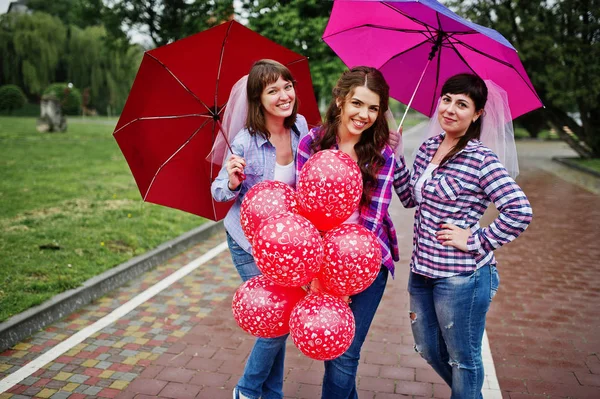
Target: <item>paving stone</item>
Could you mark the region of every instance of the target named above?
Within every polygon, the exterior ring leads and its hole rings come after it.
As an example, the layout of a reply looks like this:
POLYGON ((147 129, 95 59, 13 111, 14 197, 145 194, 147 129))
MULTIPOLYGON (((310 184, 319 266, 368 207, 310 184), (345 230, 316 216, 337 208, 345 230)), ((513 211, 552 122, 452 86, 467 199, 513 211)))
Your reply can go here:
MULTIPOLYGON (((534 221, 521 238, 496 251, 501 279, 500 289, 492 304, 488 318, 487 330, 502 395, 505 399, 543 398, 600 398, 600 362, 597 351, 600 346, 600 291, 599 247, 596 238, 600 221, 600 196, 593 192, 598 182, 577 178, 549 161, 551 155, 569 153, 561 143, 519 143, 519 151, 523 158, 518 182, 530 198, 534 211, 534 221), (582 188, 589 183, 592 191, 582 188)), ((39 397, 40 393, 51 398, 115 397, 125 399, 197 397, 210 399, 229 398, 256 339, 240 330, 231 316, 231 297, 241 282, 226 251, 82 343, 10 389, 11 399, 39 397)), ((450 390, 414 350, 410 326, 407 287, 412 230, 412 210, 404 210, 395 198, 390 211, 400 239, 401 261, 397 264, 395 278, 389 280, 384 297, 365 343, 360 362, 358 385, 360 398, 382 399, 415 396, 448 398, 450 390)), ((222 232, 183 253, 10 349, 0 354, 0 378, 7 376, 63 340, 107 314, 224 240, 222 232)), ((320 398, 323 363, 306 358, 288 339, 284 388, 285 399, 320 398)), ((500 397, 498 391, 485 389, 485 399, 500 397)), ((485 215, 488 220, 494 216, 493 208, 485 215)))

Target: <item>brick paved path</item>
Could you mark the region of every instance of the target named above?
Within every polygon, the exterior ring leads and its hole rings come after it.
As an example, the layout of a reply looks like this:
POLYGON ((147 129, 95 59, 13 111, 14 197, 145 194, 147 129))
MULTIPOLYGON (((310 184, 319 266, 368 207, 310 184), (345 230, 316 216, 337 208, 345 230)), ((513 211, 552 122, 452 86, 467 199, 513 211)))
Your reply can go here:
MULTIPOLYGON (((534 398, 600 398, 600 246, 598 242, 600 231, 600 196, 580 187, 585 184, 592 190, 597 189, 600 179, 574 177, 573 184, 546 171, 562 172, 554 165, 549 165, 544 159, 550 146, 528 144, 518 148, 525 156, 522 162, 523 173, 518 180, 530 199, 534 213, 533 222, 521 238, 497 252, 501 280, 500 289, 489 314, 487 328, 499 382, 505 398, 515 399, 534 398)), ((574 172, 566 171, 563 176, 571 178, 574 172)))
MULTIPOLYGON (((599 321, 600 246, 595 243, 600 221, 600 197, 581 188, 582 182, 570 183, 557 177, 547 161, 549 154, 563 149, 553 145, 524 144, 518 149, 526 155, 519 181, 532 201, 535 220, 522 238, 498 251, 501 286, 492 306, 487 329, 503 398, 600 398, 599 321)), ((226 251, 127 315, 0 395, 0 399, 45 398, 182 398, 229 399, 254 340, 237 327, 230 313, 230 300, 239 280, 226 251)), ((363 349, 358 384, 361 398, 378 399, 409 397, 449 398, 449 390, 412 348, 406 289, 408 261, 412 231, 412 211, 405 210, 395 200, 391 214, 400 235, 402 253, 395 280, 390 280, 382 303, 363 349)), ((111 294, 0 355, 0 379, 12 373, 68 336, 101 318, 139 293, 222 241, 225 237, 219 234, 111 294)), ((285 398, 318 398, 323 370, 322 363, 305 358, 289 340, 286 362, 285 398)))

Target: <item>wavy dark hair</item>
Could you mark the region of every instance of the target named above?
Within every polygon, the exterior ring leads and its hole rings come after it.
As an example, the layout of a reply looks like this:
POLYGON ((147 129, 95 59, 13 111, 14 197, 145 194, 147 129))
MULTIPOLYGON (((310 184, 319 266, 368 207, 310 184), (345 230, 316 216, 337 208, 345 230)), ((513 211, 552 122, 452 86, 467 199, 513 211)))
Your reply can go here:
MULTIPOLYGON (((487 87, 482 78, 474 74, 465 73, 455 75, 449 78, 442 87, 441 96, 448 94, 463 94, 468 96, 474 103, 476 112, 483 110, 487 101, 488 92, 487 87)), ((465 134, 460 137, 458 141, 445 156, 440 163, 442 165, 463 149, 464 149, 471 139, 479 139, 481 134, 481 128, 484 115, 482 113, 476 121, 470 124, 465 134)))
POLYGON ((370 201, 372 192, 377 186, 377 174, 380 168, 385 164, 385 160, 381 153, 389 138, 389 129, 384 114, 388 110, 389 98, 389 87, 380 71, 372 67, 358 66, 343 73, 332 90, 333 97, 325 116, 325 122, 321 128, 321 136, 312 143, 312 152, 333 148, 337 141, 337 133, 341 120, 341 112, 346 102, 351 99, 357 87, 365 87, 379 95, 380 102, 378 115, 373 125, 362 133, 358 143, 353 146, 358 158, 357 162, 361 171, 363 182, 363 190, 360 205, 365 207, 370 201))
MULTIPOLYGON (((274 60, 268 59, 261 59, 253 64, 248 76, 247 86, 248 110, 246 121, 246 127, 252 136, 257 134, 268 140, 271 134, 267 131, 263 107, 261 101, 262 93, 265 87, 277 81, 281 77, 285 80, 291 82, 295 89, 296 82, 288 68, 282 64, 274 60)), ((296 96, 292 114, 284 120, 284 126, 289 130, 294 124, 296 119, 298 107, 298 100, 296 96)))

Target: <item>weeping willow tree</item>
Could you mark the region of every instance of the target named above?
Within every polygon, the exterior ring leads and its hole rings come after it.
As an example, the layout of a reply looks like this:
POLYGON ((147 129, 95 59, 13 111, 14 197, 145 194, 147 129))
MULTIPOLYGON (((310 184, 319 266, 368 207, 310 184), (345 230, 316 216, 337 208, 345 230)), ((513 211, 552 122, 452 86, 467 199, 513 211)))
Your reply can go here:
POLYGON ((90 89, 90 106, 103 113, 109 105, 112 110, 118 113, 123 107, 132 84, 143 55, 143 51, 138 45, 108 45, 107 32, 103 26, 92 26, 82 29, 71 25, 70 32, 70 37, 68 42, 67 61, 69 79, 77 87, 90 89))
POLYGON ((22 14, 11 13, 0 16, 0 45, 2 69, 1 83, 10 83, 19 85, 29 94, 39 95, 54 80, 57 67, 64 54, 66 38, 66 28, 59 19, 44 13, 22 14))

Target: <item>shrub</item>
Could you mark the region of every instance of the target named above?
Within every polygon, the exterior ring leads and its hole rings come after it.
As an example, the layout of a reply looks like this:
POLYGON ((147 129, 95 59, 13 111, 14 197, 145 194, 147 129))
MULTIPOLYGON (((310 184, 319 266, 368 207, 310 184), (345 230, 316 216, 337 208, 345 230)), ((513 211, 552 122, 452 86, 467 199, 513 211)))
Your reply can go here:
POLYGON ((44 90, 44 95, 51 94, 55 95, 61 102, 62 106, 62 110, 64 114, 69 115, 78 115, 81 113, 81 109, 82 99, 80 91, 74 87, 69 88, 67 83, 53 83, 44 90))
POLYGON ((0 111, 7 110, 10 114, 14 110, 22 108, 26 104, 27 100, 21 88, 15 85, 5 85, 0 87, 0 111))

